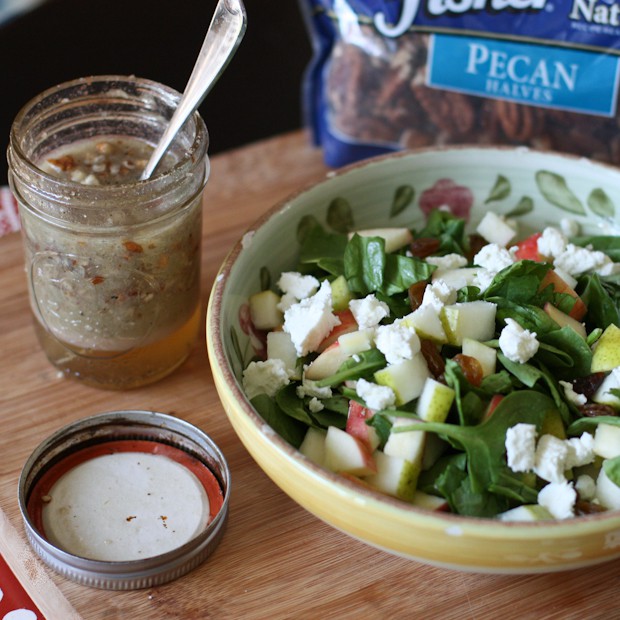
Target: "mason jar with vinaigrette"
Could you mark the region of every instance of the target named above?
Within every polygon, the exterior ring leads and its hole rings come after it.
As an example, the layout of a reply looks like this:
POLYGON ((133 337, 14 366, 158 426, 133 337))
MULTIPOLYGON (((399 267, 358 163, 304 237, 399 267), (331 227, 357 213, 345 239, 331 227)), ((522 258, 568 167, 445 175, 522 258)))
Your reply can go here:
POLYGON ((8 151, 9 183, 19 205, 31 307, 37 336, 50 361, 64 374, 94 386, 109 389, 125 389, 151 383, 170 373, 186 359, 195 343, 200 323, 200 276, 202 213, 201 196, 209 175, 208 136, 204 122, 197 113, 183 127, 150 180, 140 180, 140 173, 178 103, 179 93, 158 83, 131 77, 105 76, 75 80, 47 90, 24 106, 13 123, 8 151))

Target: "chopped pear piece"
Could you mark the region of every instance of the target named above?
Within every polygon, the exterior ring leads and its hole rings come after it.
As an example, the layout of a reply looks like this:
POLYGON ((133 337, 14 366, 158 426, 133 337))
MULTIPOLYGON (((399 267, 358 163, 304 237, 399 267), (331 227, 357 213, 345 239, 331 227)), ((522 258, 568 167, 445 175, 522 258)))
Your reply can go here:
POLYGON ((455 391, 450 387, 437 381, 433 377, 428 377, 425 382, 423 389, 417 404, 417 413, 419 417, 425 421, 434 422, 445 422, 455 397, 455 391))
POLYGON ((609 371, 620 366, 620 329, 614 324, 610 324, 603 332, 596 344, 592 357, 591 370, 592 373, 609 371))
POLYGON ((349 239, 353 237, 354 234, 364 237, 379 237, 385 240, 385 250, 387 253, 395 251, 409 244, 413 240, 413 236, 411 232, 408 228, 400 227, 389 227, 387 228, 379 228, 360 230, 349 234, 349 239))
POLYGON ((399 406, 408 402, 416 398, 421 394, 425 381, 430 375, 426 362, 422 354, 418 353, 411 359, 407 359, 399 363, 390 365, 383 369, 379 370, 374 373, 374 378, 377 383, 391 388, 394 392, 396 396, 395 405, 399 406))
POLYGON ((254 326, 258 329, 265 330, 271 330, 281 326, 283 322, 283 314, 277 307, 281 297, 271 290, 265 290, 250 296, 249 301, 250 315, 254 326))
POLYGON ((496 372, 497 352, 493 347, 490 347, 474 339, 467 337, 463 339, 462 346, 462 354, 475 358, 479 362, 483 372, 484 377, 488 376, 496 372))
POLYGON ((453 304, 445 306, 441 309, 440 317, 450 344, 461 346, 465 338, 481 341, 489 340, 493 337, 495 330, 496 305, 486 301, 473 301, 453 304))

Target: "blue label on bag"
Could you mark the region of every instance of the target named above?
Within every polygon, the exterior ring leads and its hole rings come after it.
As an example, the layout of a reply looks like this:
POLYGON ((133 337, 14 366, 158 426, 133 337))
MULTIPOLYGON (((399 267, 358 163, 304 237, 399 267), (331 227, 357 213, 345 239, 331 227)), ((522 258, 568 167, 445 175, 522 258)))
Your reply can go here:
POLYGON ((475 95, 604 116, 615 116, 619 58, 587 51, 490 39, 447 35, 433 35, 429 52, 428 85, 475 95))
POLYGON ((341 16, 346 14, 358 16, 363 23, 372 24, 381 35, 390 38, 397 38, 412 30, 422 30, 432 32, 459 32, 471 34, 482 33, 515 39, 537 40, 541 42, 582 46, 620 53, 620 2, 613 0, 309 0, 318 10, 341 16))

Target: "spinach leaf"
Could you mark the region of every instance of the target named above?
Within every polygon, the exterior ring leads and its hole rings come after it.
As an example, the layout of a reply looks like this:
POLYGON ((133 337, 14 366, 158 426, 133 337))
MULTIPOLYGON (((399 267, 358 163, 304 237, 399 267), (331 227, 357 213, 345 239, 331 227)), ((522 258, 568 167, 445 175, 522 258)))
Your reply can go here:
POLYGON ((318 267, 327 273, 335 277, 337 277, 344 274, 344 261, 340 258, 324 257, 326 258, 320 258, 316 263, 317 267, 318 267))
POLYGON ((251 399, 251 402, 259 414, 272 429, 286 441, 296 448, 299 448, 305 436, 307 429, 307 425, 289 416, 278 406, 274 400, 265 394, 260 394, 251 399))
POLYGON ((464 255, 466 254, 467 246, 467 242, 465 234, 465 220, 457 217, 446 211, 435 209, 429 215, 425 227, 417 233, 416 237, 433 237, 438 239, 440 243, 438 254, 458 253, 464 255))
POLYGON ((283 412, 290 417, 304 423, 307 427, 315 425, 314 421, 304 406, 304 401, 297 396, 296 391, 296 384, 292 383, 278 390, 275 396, 276 403, 283 412))
POLYGON ((452 496, 452 502, 455 506, 458 514, 466 516, 470 516, 491 518, 502 512, 506 511, 509 507, 509 502, 507 498, 502 495, 496 494, 490 490, 474 491, 470 480, 465 478, 454 492, 452 496))
POLYGON ((468 477, 466 469, 467 462, 465 454, 461 453, 447 458, 441 459, 441 470, 435 475, 432 487, 428 492, 436 491, 447 500, 452 512, 458 515, 460 508, 458 498, 455 498, 455 494, 464 482, 468 482, 468 477))
POLYGON ((519 303, 501 297, 497 298, 495 297, 487 300, 496 304, 497 308, 496 319, 503 322, 507 318, 511 318, 518 322, 522 327, 536 333, 538 335, 559 329, 559 325, 540 307, 523 302, 519 303))
POLYGON ((560 414, 565 425, 571 424, 572 416, 569 408, 553 374, 540 363, 538 368, 532 364, 528 363, 523 364, 509 360, 503 353, 498 352, 498 359, 502 365, 522 383, 527 387, 534 388, 540 381, 540 389, 546 389, 548 392, 560 414))
POLYGON ((399 254, 385 254, 385 241, 379 237, 363 237, 355 234, 347 244, 344 253, 344 272, 350 291, 364 295, 376 292, 387 296, 391 296, 408 290, 409 286, 421 280, 427 280, 431 275, 435 267, 419 259, 407 257, 399 254))
POLYGON ((380 442, 379 448, 382 450, 389 437, 392 427, 392 423, 388 416, 380 413, 376 413, 367 422, 368 425, 374 428, 377 432, 380 442))
POLYGON ((495 302, 495 298, 505 299, 516 304, 529 304, 541 307, 544 303, 550 299, 550 292, 539 291, 542 280, 551 267, 547 264, 528 260, 522 260, 502 270, 497 274, 483 295, 483 299, 495 302))
POLYGON ((347 419, 346 417, 325 409, 318 412, 312 412, 311 415, 315 422, 314 426, 318 426, 325 429, 330 426, 334 426, 343 430, 346 428, 346 423, 347 419))
POLYGON ((556 376, 560 379, 572 379, 590 374, 592 359, 592 351, 585 340, 570 327, 566 326, 550 332, 541 334, 538 337, 540 344, 536 358, 555 371, 556 376))
POLYGON ((484 377, 481 382, 480 389, 490 395, 499 394, 507 394, 513 390, 515 386, 508 372, 504 370, 502 370, 491 375, 484 377))
POLYGON ((478 426, 460 426, 452 424, 427 422, 415 423, 399 427, 392 432, 404 432, 414 430, 423 430, 436 433, 454 443, 460 444, 467 456, 468 470, 472 493, 480 493, 489 489, 492 484, 497 484, 500 479, 500 473, 505 473, 505 439, 507 429, 519 423, 535 424, 539 431, 547 414, 556 408, 554 403, 548 396, 533 390, 514 391, 501 401, 491 416, 478 426))
POLYGON ((378 292, 374 294, 378 300, 384 302, 388 305, 390 312, 390 317, 395 319, 404 317, 412 311, 411 304, 408 293, 397 295, 387 296, 382 293, 378 292))
POLYGON ((498 482, 491 485, 490 490, 494 493, 502 495, 520 504, 529 504, 537 502, 538 490, 526 483, 522 474, 515 473, 507 468, 503 472, 499 470, 498 478, 498 482))
POLYGON ((341 365, 336 373, 318 381, 316 386, 323 387, 329 387, 338 385, 344 381, 370 377, 374 372, 386 366, 386 360, 384 355, 377 349, 374 348, 357 354, 356 358, 353 357, 348 359, 341 365))
POLYGON ((345 276, 350 290, 365 295, 382 288, 386 260, 384 239, 376 237, 362 237, 356 234, 349 242, 345 248, 344 257, 345 276))
POLYGON ((606 459, 603 463, 603 469, 608 478, 618 486, 620 486, 620 457, 614 457, 616 458, 606 459))
POLYGON ((376 289, 377 292, 390 296, 403 292, 408 290, 411 285, 419 281, 429 279, 435 267, 421 260, 414 257, 409 257, 398 254, 388 254, 386 256, 384 277, 382 286, 376 289))
POLYGON ((620 426, 620 417, 610 416, 597 416, 593 417, 583 417, 573 422, 567 427, 567 435, 581 435, 584 431, 593 432, 599 424, 607 424, 616 426, 620 426))
POLYGON ((614 278, 602 278, 597 274, 587 274, 580 277, 578 281, 577 289, 582 300, 588 308, 586 319, 588 326, 593 328, 613 324, 620 326, 620 283, 614 278))
POLYGON ((307 397, 300 399, 297 395, 296 390, 297 384, 289 384, 278 391, 275 397, 275 401, 280 411, 293 419, 303 423, 307 426, 326 428, 329 426, 336 426, 342 429, 346 428, 346 422, 348 410, 348 399, 339 396, 328 399, 323 399, 324 409, 318 412, 311 412, 308 408, 308 403, 311 398, 307 397))
POLYGON ((453 388, 455 392, 455 403, 458 414, 460 425, 465 426, 478 424, 486 408, 486 403, 473 391, 473 387, 465 377, 459 365, 453 359, 447 359, 444 373, 447 385, 453 388))
POLYGON ((347 242, 347 234, 330 233, 326 232, 320 225, 316 225, 309 228, 305 233, 303 241, 301 245, 299 259, 301 263, 317 263, 323 260, 329 259, 341 261, 347 242))
POLYGON ((339 394, 336 394, 329 398, 320 399, 321 401, 325 407, 325 408, 338 414, 345 417, 348 415, 349 403, 349 399, 344 396, 339 394))
POLYGON ((465 286, 457 291, 457 297, 456 302, 461 303, 475 301, 482 299, 479 288, 475 286, 465 286))

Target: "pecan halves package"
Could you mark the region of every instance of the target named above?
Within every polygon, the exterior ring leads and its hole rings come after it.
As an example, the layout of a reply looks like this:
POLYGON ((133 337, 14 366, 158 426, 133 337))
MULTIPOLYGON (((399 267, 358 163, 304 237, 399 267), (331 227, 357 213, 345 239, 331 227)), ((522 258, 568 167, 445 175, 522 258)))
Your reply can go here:
POLYGON ((610 0, 300 0, 316 52, 306 74, 304 85, 305 116, 316 143, 322 146, 326 163, 335 167, 385 152, 430 145, 467 144, 509 144, 574 153, 602 161, 620 163, 620 118, 617 104, 620 43, 620 5, 610 0))

